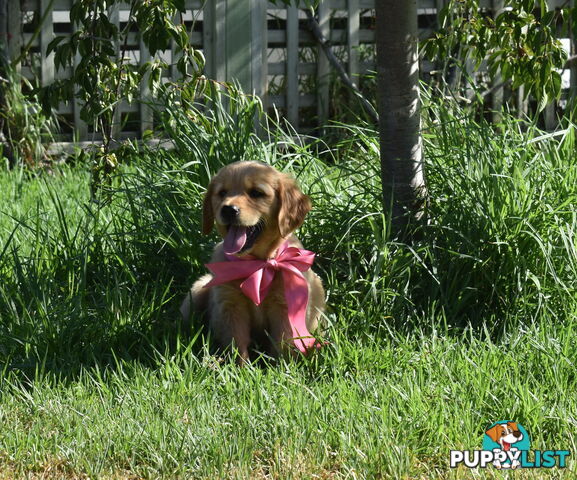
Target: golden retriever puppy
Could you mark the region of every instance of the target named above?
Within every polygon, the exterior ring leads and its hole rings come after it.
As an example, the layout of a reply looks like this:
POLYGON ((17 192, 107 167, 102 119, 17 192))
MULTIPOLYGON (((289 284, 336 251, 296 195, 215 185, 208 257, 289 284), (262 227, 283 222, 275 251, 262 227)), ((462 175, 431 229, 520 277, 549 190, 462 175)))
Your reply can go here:
MULTIPOLYGON (((302 248, 302 244, 293 233, 303 222, 311 207, 310 199, 300 191, 294 179, 263 163, 251 161, 234 162, 221 169, 211 181, 204 198, 202 227, 204 235, 210 233, 214 224, 223 240, 215 248, 211 261, 219 265, 225 276, 243 260, 253 261, 260 260, 276 267, 277 252, 285 251, 286 247, 302 248)), ((213 274, 205 275, 195 282, 181 307, 182 316, 187 320, 192 309, 206 314, 211 329, 216 338, 223 346, 232 345, 239 354, 238 363, 247 362, 253 334, 263 333, 268 340, 266 347, 269 354, 276 356, 282 351, 295 350, 290 346, 296 343, 289 315, 292 305, 288 305, 285 293, 287 278, 282 271, 276 271, 263 297, 258 305, 241 290, 244 278, 207 286, 208 282, 215 282, 213 274)), ((302 290, 308 294, 308 302, 302 310, 308 332, 314 331, 318 325, 319 318, 325 307, 325 294, 320 278, 306 266, 301 276, 302 290)), ((310 254, 312 264, 312 252, 302 251, 310 254)))

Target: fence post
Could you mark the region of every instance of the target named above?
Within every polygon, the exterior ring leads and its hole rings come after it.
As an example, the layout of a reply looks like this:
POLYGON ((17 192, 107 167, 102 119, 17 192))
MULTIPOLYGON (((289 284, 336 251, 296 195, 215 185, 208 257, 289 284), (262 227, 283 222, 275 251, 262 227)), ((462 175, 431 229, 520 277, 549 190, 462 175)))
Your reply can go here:
POLYGON ((296 6, 289 6, 287 9, 287 23, 286 27, 287 49, 286 70, 285 74, 287 83, 286 96, 286 106, 287 118, 290 124, 298 130, 299 114, 298 68, 299 32, 299 11, 296 6))
MULTIPOLYGON (((319 126, 324 126, 328 120, 329 108, 329 97, 330 67, 329 62, 324 53, 320 44, 317 48, 317 113, 319 126)), ((318 22, 322 33, 324 37, 330 40, 330 6, 327 0, 319 2, 318 11, 318 22)))

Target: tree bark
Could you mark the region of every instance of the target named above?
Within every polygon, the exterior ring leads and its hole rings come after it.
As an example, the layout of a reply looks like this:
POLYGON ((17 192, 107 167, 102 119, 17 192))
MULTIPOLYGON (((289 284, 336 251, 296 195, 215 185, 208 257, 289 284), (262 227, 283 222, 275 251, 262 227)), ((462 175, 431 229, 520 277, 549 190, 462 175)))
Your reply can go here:
POLYGON ((383 190, 383 203, 385 214, 392 214, 391 223, 396 236, 405 237, 410 232, 407 227, 423 217, 423 211, 426 195, 420 131, 417 0, 376 0, 377 71, 380 126, 381 174, 383 190))
POLYGON ((7 0, 0 0, 0 54, 6 57, 7 44, 8 36, 7 15, 7 11, 8 5, 7 0))

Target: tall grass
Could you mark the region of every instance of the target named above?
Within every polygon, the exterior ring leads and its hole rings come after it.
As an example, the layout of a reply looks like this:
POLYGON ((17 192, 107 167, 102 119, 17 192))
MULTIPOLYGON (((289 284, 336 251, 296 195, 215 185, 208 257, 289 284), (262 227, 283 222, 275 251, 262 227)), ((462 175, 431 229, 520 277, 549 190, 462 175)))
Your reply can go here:
POLYGON ((69 366, 117 347, 130 350, 152 331, 153 319, 166 326, 177 317, 175 306, 186 288, 203 270, 215 238, 203 238, 199 232, 201 199, 209 177, 228 160, 258 159, 294 173, 315 205, 300 234, 307 246, 318 253, 318 263, 336 313, 354 312, 362 318, 343 326, 359 332, 385 327, 409 328, 440 319, 451 327, 483 326, 495 331, 543 319, 560 320, 576 312, 577 264, 575 252, 577 167, 572 160, 575 132, 572 125, 559 134, 545 134, 512 120, 500 135, 487 124, 478 122, 447 104, 429 104, 425 142, 430 199, 429 224, 412 246, 391 242, 386 218, 380 213, 377 133, 367 127, 333 126, 342 140, 332 149, 322 143, 298 144, 277 128, 264 141, 254 134, 254 116, 260 106, 252 97, 238 96, 232 110, 217 103, 212 112, 187 111, 177 106, 164 112, 166 130, 174 136, 175 151, 146 151, 140 160, 122 171, 112 205, 102 206, 88 202, 85 173, 65 169, 55 177, 26 178, 22 171, 4 175, 0 299, 6 353, 17 365, 67 359, 69 366))
POLYGON ((45 145, 53 141, 53 135, 56 129, 56 123, 54 118, 43 113, 36 94, 32 93, 33 87, 26 78, 22 76, 7 62, 3 69, 5 77, 0 77, 0 97, 2 101, 2 109, 0 113, 0 160, 6 159, 10 164, 24 164, 30 167, 35 166, 47 160, 47 151, 45 145))
POLYGON ((437 301, 450 318, 478 323, 483 320, 500 325, 511 321, 514 328, 519 322, 528 323, 547 317, 560 321, 577 311, 577 280, 574 254, 577 205, 577 165, 572 161, 575 151, 575 125, 570 124, 564 131, 548 134, 510 118, 496 133, 488 124, 461 117, 459 111, 446 108, 427 109, 431 114, 427 133, 428 176, 431 196, 431 224, 427 237, 427 259, 431 265, 431 281, 425 295, 429 302, 437 301))

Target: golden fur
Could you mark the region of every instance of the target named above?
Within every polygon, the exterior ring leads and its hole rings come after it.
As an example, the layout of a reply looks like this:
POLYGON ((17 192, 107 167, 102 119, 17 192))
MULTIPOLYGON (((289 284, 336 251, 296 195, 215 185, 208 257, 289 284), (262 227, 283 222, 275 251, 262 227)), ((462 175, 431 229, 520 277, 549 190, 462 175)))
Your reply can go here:
MULTIPOLYGON (((211 181, 204 198, 202 227, 204 235, 210 233, 215 223, 220 236, 226 238, 228 226, 222 212, 224 206, 235 207, 238 211, 238 216, 233 224, 248 227, 262 224, 262 230, 250 247, 235 255, 241 257, 249 255, 265 260, 274 257, 279 246, 288 239, 289 245, 302 248, 302 244, 293 233, 303 222, 311 207, 310 199, 300 191, 294 179, 261 162, 235 162, 221 169, 211 181)), ((207 288, 203 288, 212 278, 211 274, 205 275, 195 282, 181 307, 182 316, 187 320, 192 309, 206 313, 210 327, 217 340, 223 345, 233 345, 238 352, 240 364, 249 359, 249 346, 252 332, 264 332, 268 339, 267 348, 269 354, 277 356, 279 352, 288 350, 286 341, 292 337, 284 294, 282 276, 276 276, 266 297, 258 307, 240 291, 241 280, 207 288)), ((311 270, 304 272, 309 288, 309 298, 306 321, 308 329, 311 333, 317 328, 319 318, 325 307, 325 294, 320 278, 311 270)), ((226 260, 222 241, 215 248, 210 262, 220 262, 226 260)))

